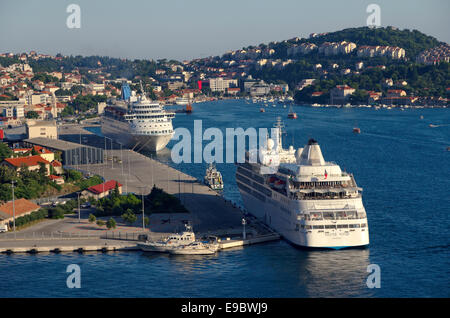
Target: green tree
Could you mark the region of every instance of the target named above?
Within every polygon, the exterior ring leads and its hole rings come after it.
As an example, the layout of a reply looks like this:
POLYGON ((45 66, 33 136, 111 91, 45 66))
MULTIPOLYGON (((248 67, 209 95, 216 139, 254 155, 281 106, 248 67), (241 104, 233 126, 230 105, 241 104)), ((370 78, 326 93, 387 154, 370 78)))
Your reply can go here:
POLYGON ((64 218, 65 211, 63 207, 59 206, 57 206, 57 207, 50 210, 49 213, 49 217, 55 219, 60 219, 64 218))
POLYGON ((133 211, 131 209, 127 209, 125 213, 121 215, 122 219, 126 222, 130 224, 130 225, 136 222, 137 221, 137 217, 133 211))
POLYGON ((356 89, 354 93, 350 96, 350 102, 353 104, 367 103, 368 101, 368 94, 366 91, 358 89, 356 89))
POLYGON ((76 110, 83 112, 95 107, 96 107, 99 102, 105 102, 106 100, 106 96, 100 95, 86 95, 84 96, 80 95, 76 97, 76 98, 71 104, 72 107, 76 110))
POLYGON ((12 150, 4 143, 0 143, 0 162, 4 160, 6 158, 10 158, 12 154, 12 150))
POLYGON ((96 223, 99 227, 101 227, 105 225, 105 222, 102 220, 97 220, 96 223))
POLYGON ((96 219, 95 215, 91 214, 90 213, 88 220, 91 224, 92 223, 96 222, 96 219))
POLYGON ((56 77, 43 73, 38 73, 32 78, 32 82, 33 81, 39 80, 45 83, 56 82, 60 81, 56 77))
POLYGON ((107 221, 106 225, 108 229, 108 230, 116 228, 116 222, 112 217, 107 221))
POLYGON ((31 119, 35 119, 39 118, 39 114, 35 111, 28 111, 26 114, 26 118, 31 119))

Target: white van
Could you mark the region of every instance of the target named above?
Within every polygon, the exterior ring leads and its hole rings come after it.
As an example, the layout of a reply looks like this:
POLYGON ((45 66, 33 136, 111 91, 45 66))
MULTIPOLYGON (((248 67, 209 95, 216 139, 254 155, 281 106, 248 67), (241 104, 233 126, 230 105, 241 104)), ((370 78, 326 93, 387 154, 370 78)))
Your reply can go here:
POLYGON ((5 232, 9 231, 8 230, 8 225, 6 224, 0 224, 0 233, 5 232))

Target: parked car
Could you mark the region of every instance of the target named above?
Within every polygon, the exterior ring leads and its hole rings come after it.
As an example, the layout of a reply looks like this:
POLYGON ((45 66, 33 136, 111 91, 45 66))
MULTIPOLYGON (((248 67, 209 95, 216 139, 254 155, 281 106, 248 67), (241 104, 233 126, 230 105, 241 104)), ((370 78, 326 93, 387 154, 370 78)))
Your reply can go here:
POLYGON ((5 232, 9 231, 8 230, 8 225, 6 224, 0 224, 0 233, 5 232))
POLYGON ((81 206, 81 208, 90 208, 91 207, 91 203, 89 202, 85 202, 87 203, 83 203, 81 206))

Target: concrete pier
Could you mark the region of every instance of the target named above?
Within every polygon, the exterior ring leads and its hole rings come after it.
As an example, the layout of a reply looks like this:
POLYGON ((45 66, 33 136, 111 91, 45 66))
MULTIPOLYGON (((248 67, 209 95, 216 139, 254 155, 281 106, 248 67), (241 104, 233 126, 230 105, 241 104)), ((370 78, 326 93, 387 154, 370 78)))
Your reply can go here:
MULTIPOLYGON (((148 194, 151 190, 153 184, 167 192, 178 197, 183 205, 190 211, 189 219, 192 223, 195 231, 215 231, 226 228, 242 228, 241 222, 243 214, 241 210, 230 202, 225 201, 217 192, 212 190, 197 179, 140 153, 124 148, 120 149, 120 145, 116 143, 111 144, 111 140, 107 138, 105 155, 110 159, 103 164, 77 165, 72 167, 83 171, 102 176, 106 180, 114 179, 123 184, 123 191, 138 194, 148 194), (112 160, 115 157, 117 161, 112 160)), ((80 126, 65 126, 60 128, 59 135, 61 139, 77 143, 81 138, 82 143, 96 147, 104 147, 105 139, 87 131, 80 126)), ((157 154, 170 158, 170 152, 167 148, 157 154)))
POLYGON ((0 253, 45 253, 52 252, 56 253, 67 252, 80 252, 101 251, 105 252, 110 251, 138 250, 136 241, 103 240, 101 239, 77 240, 70 240, 60 241, 56 239, 52 240, 35 241, 29 240, 0 242, 0 253))
MULTIPOLYGON (((97 251, 101 252, 116 251, 136 251, 140 250, 137 246, 137 241, 124 241, 112 240, 93 239, 82 241, 78 240, 61 242, 57 240, 47 241, 25 241, 23 240, 19 242, 12 241, 5 248, 5 244, 1 244, 0 249, 0 253, 5 253, 9 254, 14 253, 29 253, 33 254, 38 253, 58 253, 77 252, 79 253, 97 251)), ((236 239, 226 238, 220 240, 219 245, 221 250, 255 244, 278 240, 281 238, 277 233, 268 233, 270 234, 258 235, 244 240, 240 238, 236 239)))
MULTIPOLYGON (((281 237, 254 218, 247 218, 246 232, 249 234, 247 239, 242 239, 242 223, 243 211, 195 178, 149 157, 129 149, 120 149, 117 143, 112 144, 108 138, 106 156, 111 159, 102 164, 76 165, 72 167, 86 173, 97 174, 108 180, 114 179, 121 183, 124 192, 147 195, 154 185, 179 198, 182 204, 188 209, 189 213, 177 214, 151 214, 150 225, 144 232, 154 239, 183 228, 183 222, 188 221, 192 224, 197 236, 206 235, 213 235, 224 238, 220 243, 220 248, 225 249, 277 240, 281 237)), ((104 252, 111 251, 137 250, 137 241, 138 229, 123 225, 118 223, 118 231, 125 231, 125 236, 111 237, 102 238, 101 231, 94 225, 88 223, 86 211, 80 221, 74 215, 66 217, 62 220, 49 220, 15 233, 13 239, 9 238, 10 233, 0 234, 0 253, 50 253, 100 251, 104 252), (34 235, 39 229, 42 235, 34 235), (75 231, 76 237, 67 230, 75 231)), ((75 125, 59 127, 59 135, 61 139, 77 143, 81 140, 84 145, 104 148, 104 139, 85 130, 81 126, 75 125)), ((166 156, 170 156, 170 152, 166 149, 166 156)))
POLYGON ((272 241, 280 240, 280 236, 276 233, 271 233, 269 234, 261 235, 247 239, 231 239, 227 240, 227 239, 221 241, 219 244, 221 250, 236 247, 261 243, 272 241))

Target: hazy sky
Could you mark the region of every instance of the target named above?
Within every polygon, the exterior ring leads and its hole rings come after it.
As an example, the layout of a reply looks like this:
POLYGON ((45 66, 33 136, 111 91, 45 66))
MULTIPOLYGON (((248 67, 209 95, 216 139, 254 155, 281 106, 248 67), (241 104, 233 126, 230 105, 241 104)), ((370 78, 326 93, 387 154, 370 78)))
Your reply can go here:
POLYGON ((391 25, 401 28, 415 29, 435 37, 441 41, 450 42, 450 0, 369 0, 315 0, 311 1, 289 0, 146 0, 42 0, 38 1, 10 0, 0 0, 0 52, 21 52, 33 50, 46 54, 101 55, 131 58, 171 58, 180 60, 221 54, 231 49, 239 49, 245 46, 288 39, 296 36, 304 37, 313 32, 323 32, 334 31, 349 27, 365 26, 367 17, 366 8, 368 4, 375 3, 381 7, 381 26, 391 25), (65 9, 71 3, 78 4, 81 9, 81 29, 70 29, 65 25, 68 14, 65 9))

